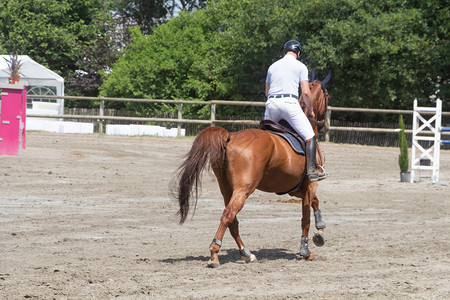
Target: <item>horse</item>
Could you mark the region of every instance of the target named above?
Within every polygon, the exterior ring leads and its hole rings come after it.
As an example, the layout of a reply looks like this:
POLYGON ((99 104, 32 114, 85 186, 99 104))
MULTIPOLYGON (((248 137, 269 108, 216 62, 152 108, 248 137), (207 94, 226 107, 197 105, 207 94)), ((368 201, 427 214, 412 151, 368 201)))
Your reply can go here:
MULTIPOLYGON (((306 161, 305 156, 297 154, 292 150, 288 143, 279 136, 260 129, 253 128, 235 132, 230 132, 220 126, 211 126, 201 131, 195 139, 191 148, 184 161, 179 168, 177 188, 175 192, 179 205, 180 224, 184 224, 191 205, 190 199, 195 198, 196 209, 202 172, 207 165, 212 169, 216 177, 224 200, 225 208, 221 217, 219 226, 210 246, 210 258, 206 266, 214 268, 220 266, 219 253, 224 235, 228 228, 238 247, 242 258, 248 263, 256 261, 256 257, 244 244, 239 233, 239 223, 236 215, 243 207, 246 200, 256 189, 271 193, 285 193, 302 199, 301 245, 299 254, 301 259, 312 260, 316 256, 309 251, 308 240, 311 206, 314 211, 316 232, 313 238, 314 243, 319 247, 325 244, 324 231, 325 226, 319 207, 319 201, 316 194, 318 182, 310 182, 306 175, 306 161)), ((315 117, 310 122, 317 137, 320 129, 328 127, 326 115, 329 98, 326 86, 330 78, 330 72, 322 82, 312 78, 309 82, 315 117)), ((318 146, 318 162, 323 161, 320 148, 318 146)), ((304 108, 304 102, 301 96, 300 102, 304 108)))

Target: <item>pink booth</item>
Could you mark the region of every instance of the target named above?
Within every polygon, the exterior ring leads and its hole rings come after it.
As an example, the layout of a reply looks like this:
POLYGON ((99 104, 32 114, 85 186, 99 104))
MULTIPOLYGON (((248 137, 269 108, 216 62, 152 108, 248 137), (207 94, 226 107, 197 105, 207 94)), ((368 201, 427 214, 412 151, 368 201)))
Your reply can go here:
POLYGON ((26 144, 26 132, 25 128, 26 120, 27 94, 26 85, 18 83, 20 84, 0 84, 1 93, 0 108, 0 155, 11 155, 18 156, 20 147, 25 150, 26 144))

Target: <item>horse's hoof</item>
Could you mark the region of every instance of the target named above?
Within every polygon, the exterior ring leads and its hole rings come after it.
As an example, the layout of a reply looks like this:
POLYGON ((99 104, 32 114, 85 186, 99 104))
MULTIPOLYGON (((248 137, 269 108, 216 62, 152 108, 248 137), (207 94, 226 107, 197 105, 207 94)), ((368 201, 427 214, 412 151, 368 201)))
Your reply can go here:
POLYGON ((210 268, 216 268, 220 267, 220 263, 218 262, 214 262, 210 260, 209 260, 207 264, 207 267, 210 268))
POLYGON ((311 253, 309 257, 304 260, 312 261, 316 259, 316 255, 313 253, 311 253))
POLYGON ((323 246, 325 243, 325 238, 323 232, 319 231, 317 233, 316 231, 313 237, 313 241, 316 246, 323 246))
POLYGON ((242 256, 242 257, 246 263, 258 262, 257 261, 257 259, 255 255, 253 254, 251 254, 250 257, 244 256, 242 256))
POLYGON ((301 244, 299 254, 302 258, 308 258, 310 255, 311 254, 309 250, 308 243, 308 237, 306 236, 302 236, 301 239, 301 244))
POLYGON ((314 253, 310 253, 309 256, 305 257, 307 256, 302 256, 301 254, 301 259, 304 259, 306 261, 314 261, 316 259, 316 255, 314 253))

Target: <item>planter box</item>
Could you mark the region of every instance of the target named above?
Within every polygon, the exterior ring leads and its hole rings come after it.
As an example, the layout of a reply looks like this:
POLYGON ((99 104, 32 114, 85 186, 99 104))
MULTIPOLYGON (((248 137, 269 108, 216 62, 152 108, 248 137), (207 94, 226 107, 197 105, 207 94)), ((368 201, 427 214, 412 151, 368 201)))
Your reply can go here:
POLYGON ((410 177, 411 173, 409 172, 400 172, 400 181, 403 182, 410 182, 410 177))

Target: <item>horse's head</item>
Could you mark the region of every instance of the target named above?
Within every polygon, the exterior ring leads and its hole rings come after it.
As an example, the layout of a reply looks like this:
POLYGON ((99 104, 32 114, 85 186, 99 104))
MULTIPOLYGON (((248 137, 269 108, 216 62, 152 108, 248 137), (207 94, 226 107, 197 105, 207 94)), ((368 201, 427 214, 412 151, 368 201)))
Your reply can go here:
POLYGON ((315 132, 321 131, 323 133, 328 131, 329 126, 327 118, 327 110, 328 106, 329 96, 328 92, 326 88, 331 76, 331 72, 326 76, 324 80, 320 81, 315 79, 315 74, 313 70, 311 74, 311 79, 309 84, 311 92, 311 99, 313 103, 313 108, 315 116, 315 119, 311 119, 310 121, 315 132))

